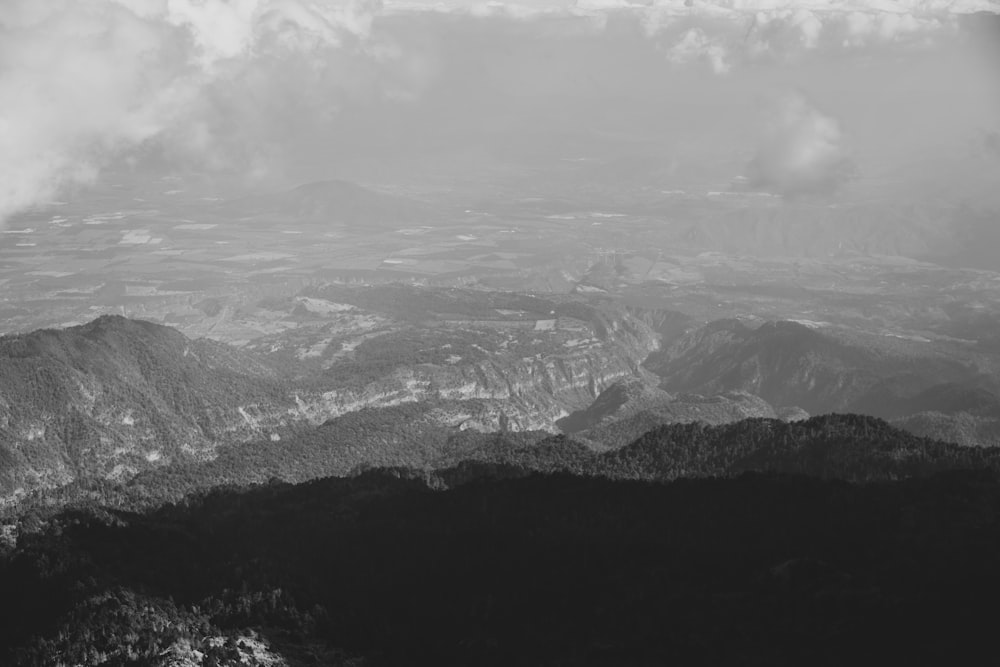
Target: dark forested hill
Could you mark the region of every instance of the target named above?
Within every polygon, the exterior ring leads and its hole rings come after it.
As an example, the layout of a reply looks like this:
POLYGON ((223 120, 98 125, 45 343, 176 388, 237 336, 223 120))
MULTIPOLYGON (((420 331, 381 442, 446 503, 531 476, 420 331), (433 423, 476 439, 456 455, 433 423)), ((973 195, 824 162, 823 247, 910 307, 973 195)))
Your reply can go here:
POLYGON ((591 464, 593 472, 615 478, 665 480, 681 477, 724 476, 749 471, 792 473, 854 481, 886 480, 923 477, 947 470, 974 469, 1000 470, 1000 450, 989 448, 972 448, 921 438, 891 426, 886 421, 866 416, 833 414, 792 422, 770 419, 752 419, 710 427, 700 423, 667 425, 652 430, 627 446, 601 455, 591 464))
POLYGON ((748 665, 964 663, 992 647, 1000 552, 1000 485, 992 474, 953 473, 920 480, 859 486, 813 478, 748 475, 726 480, 678 481, 667 485, 554 475, 480 481, 437 493, 413 475, 375 471, 356 477, 215 493, 146 515, 75 512, 54 518, 45 530, 26 536, 0 565, 2 665, 100 664, 211 665, 261 664, 280 654, 291 664, 374 665, 542 665, 739 664, 748 665))
POLYGON ((833 414, 793 422, 764 418, 754 418, 711 426, 700 422, 667 424, 655 427, 628 445, 599 453, 565 437, 552 438, 524 447, 493 452, 485 448, 476 453, 477 460, 539 471, 559 471, 618 479, 665 481, 681 478, 726 477, 748 472, 790 473, 859 482, 925 477, 948 470, 1000 470, 1000 449, 966 447, 915 436, 875 417, 833 414))
MULTIPOLYGON (((771 418, 753 418, 714 426, 699 422, 658 425, 626 445, 614 448, 598 447, 570 436, 553 436, 541 431, 521 433, 484 433, 441 426, 432 416, 437 407, 432 404, 406 404, 387 408, 361 410, 332 420, 318 427, 288 431, 280 443, 265 439, 221 447, 212 461, 155 467, 120 483, 104 481, 85 482, 25 498, 19 505, 21 513, 39 511, 48 516, 58 507, 86 502, 129 508, 152 507, 219 486, 242 486, 272 481, 303 482, 326 476, 349 476, 374 467, 410 469, 445 488, 499 475, 519 477, 535 472, 558 472, 621 480, 667 481, 683 478, 730 477, 746 472, 791 473, 856 482, 865 482, 920 478, 955 470, 1000 470, 1000 449, 963 446, 915 436, 877 418, 857 415, 825 415, 791 423, 771 418)), ((465 410, 476 409, 471 400, 465 410)))
MULTIPOLYGON (((273 479, 289 482, 302 482, 328 476, 346 476, 363 469, 377 467, 407 467, 425 471, 452 466, 466 459, 476 459, 487 456, 508 456, 522 448, 530 448, 551 435, 543 431, 486 433, 441 425, 434 413, 442 409, 433 401, 378 408, 366 408, 334 418, 315 428, 304 427, 288 433, 280 442, 263 439, 221 447, 212 461, 152 469, 135 476, 124 488, 135 497, 162 500, 176 500, 195 490, 208 489, 218 485, 242 485, 266 482, 273 479)), ((476 401, 464 401, 447 407, 474 413, 479 407, 476 401)))

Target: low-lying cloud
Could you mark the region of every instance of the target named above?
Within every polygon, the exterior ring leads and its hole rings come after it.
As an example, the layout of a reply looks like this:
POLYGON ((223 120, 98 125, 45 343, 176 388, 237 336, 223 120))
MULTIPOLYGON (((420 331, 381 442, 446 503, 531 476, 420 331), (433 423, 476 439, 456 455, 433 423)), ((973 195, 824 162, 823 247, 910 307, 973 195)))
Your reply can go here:
MULTIPOLYGON (((747 150, 753 98, 761 89, 808 84, 810 67, 822 67, 821 81, 840 81, 841 88, 864 91, 868 81, 893 82, 895 99, 876 88, 889 115, 896 104, 915 127, 955 115, 954 133, 992 124, 980 81, 990 77, 969 71, 926 74, 942 41, 958 50, 959 13, 996 5, 987 0, 901 0, 890 5, 841 0, 794 10, 772 0, 507 0, 199 0, 1 0, 0 15, 0 223, 14 213, 53 200, 67 187, 93 182, 109 166, 152 164, 175 171, 221 173, 263 184, 319 174, 334 160, 485 148, 476 155, 538 142, 533 137, 567 137, 551 159, 590 157, 584 147, 572 155, 555 155, 584 135, 642 143, 649 137, 680 151, 703 151, 706 163, 717 164, 747 150), (951 85, 953 102, 920 99, 918 88, 951 85), (925 59, 919 79, 904 66, 911 53, 925 59)), ((850 165, 840 124, 799 97, 783 103, 748 172, 758 187, 791 193, 832 191, 843 182, 850 165)), ((862 123, 837 110, 868 147, 896 139, 880 131, 881 112, 868 112, 862 123)))
POLYGON ((854 167, 843 130, 837 120, 821 112, 800 93, 789 93, 782 98, 769 118, 769 126, 757 151, 747 168, 747 176, 751 187, 790 196, 833 193, 851 177, 854 167))
POLYGON ((302 0, 92 0, 9 0, 0 7, 0 216, 0 221, 15 212, 51 200, 64 186, 92 181, 104 165, 153 140, 169 138, 169 150, 211 166, 254 163, 236 149, 234 136, 246 131, 255 137, 241 137, 240 146, 260 145, 266 153, 270 120, 262 115, 279 103, 295 105, 295 98, 275 99, 288 72, 308 72, 308 84, 317 85, 337 63, 335 51, 359 51, 380 2, 321 3, 302 0))

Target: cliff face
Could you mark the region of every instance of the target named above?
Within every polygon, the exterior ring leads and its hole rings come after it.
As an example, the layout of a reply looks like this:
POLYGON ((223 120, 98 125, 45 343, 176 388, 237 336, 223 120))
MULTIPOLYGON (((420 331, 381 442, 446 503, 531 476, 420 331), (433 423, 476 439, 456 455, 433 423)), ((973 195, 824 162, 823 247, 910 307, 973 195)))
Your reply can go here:
POLYGON ((504 422, 510 430, 558 430, 554 423, 571 412, 585 407, 614 382, 641 373, 640 364, 659 346, 657 334, 643 320, 624 313, 600 322, 599 337, 572 349, 524 358, 496 354, 487 360, 461 365, 439 365, 425 364, 397 369, 387 376, 359 388, 340 388, 296 396, 296 408, 289 413, 315 424, 364 407, 383 407, 424 400, 457 401, 477 399, 495 407, 491 415, 481 414, 464 425, 479 430, 498 430, 504 422))
POLYGON ((646 323, 625 313, 613 312, 594 323, 594 336, 579 344, 524 358, 496 350, 473 363, 403 365, 364 384, 338 385, 337 378, 312 380, 307 390, 292 387, 274 370, 249 355, 208 340, 191 341, 170 327, 106 316, 85 326, 0 339, 0 495, 8 496, 41 487, 54 487, 82 478, 104 477, 126 479, 143 470, 171 463, 211 459, 219 445, 258 440, 280 441, 286 427, 320 423, 355 410, 428 400, 444 403, 478 399, 479 410, 442 410, 442 425, 481 430, 556 430, 555 421, 588 404, 613 381, 637 373, 641 363, 657 346, 657 335, 646 323))

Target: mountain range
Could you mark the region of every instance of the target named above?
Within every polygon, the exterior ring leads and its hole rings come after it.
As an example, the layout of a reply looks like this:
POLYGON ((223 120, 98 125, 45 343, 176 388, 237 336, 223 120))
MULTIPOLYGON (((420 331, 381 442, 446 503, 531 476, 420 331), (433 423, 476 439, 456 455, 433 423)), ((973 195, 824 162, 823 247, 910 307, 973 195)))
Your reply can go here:
MULTIPOLYGON (((477 303, 475 294, 455 290, 419 301, 420 293, 395 294, 392 288, 358 291, 360 306, 340 305, 364 323, 382 308, 394 312, 375 336, 366 329, 359 340, 350 330, 334 343, 327 328, 303 329, 334 351, 327 363, 307 364, 294 355, 267 354, 247 347, 240 349, 206 339, 191 340, 170 327, 108 315, 82 326, 0 338, 0 489, 5 496, 61 486, 77 479, 128 479, 145 470, 176 464, 200 463, 215 458, 219 447, 259 440, 271 446, 337 418, 365 408, 380 409, 420 402, 426 423, 444 432, 461 428, 531 430, 541 428, 556 430, 554 421, 589 404, 607 385, 632 374, 657 343, 655 332, 639 318, 620 308, 540 302, 544 318, 559 310, 573 330, 533 333, 535 319, 519 323, 523 345, 474 326, 438 319, 435 310, 459 312, 477 303), (417 305, 418 322, 394 304, 398 297, 409 307, 417 305), (587 345, 565 345, 575 335, 587 338, 587 345)), ((377 460, 396 463, 417 461, 399 443, 400 460, 368 451, 377 460)), ((345 469, 322 467, 339 475, 364 460, 358 459, 345 469)), ((306 321, 326 321, 325 316, 305 313, 306 321)), ((306 337, 305 350, 316 343, 306 337)), ((311 304, 331 304, 317 298, 311 304)))
MULTIPOLYGON (((994 380, 975 365, 932 350, 916 358, 908 346, 878 345, 788 321, 753 325, 725 319, 655 342, 657 317, 570 302, 554 307, 589 322, 604 341, 581 349, 557 347, 537 358, 522 358, 506 343, 485 358, 468 339, 450 338, 441 357, 391 359, 406 345, 425 345, 441 333, 386 335, 380 346, 304 376, 298 367, 277 365, 258 353, 203 339, 191 340, 169 327, 107 315, 83 326, 0 338, 0 485, 8 498, 75 482, 149 480, 170 478, 174 469, 200 489, 219 482, 301 481, 323 475, 343 475, 369 465, 440 469, 468 460, 490 460, 489 444, 507 442, 532 447, 559 430, 589 453, 621 452, 662 429, 684 424, 722 425, 762 419, 780 430, 820 413, 851 412, 883 418, 921 437, 970 445, 992 445, 1000 432, 1000 412, 994 380)), ((698 463, 699 474, 727 474, 740 468, 698 463)), ((723 437, 745 458, 752 455, 734 434, 723 437)), ((456 310, 462 303, 451 298, 436 308, 456 310)), ((776 461, 787 454, 775 449, 763 458, 776 461)), ((910 443, 906 450, 930 447, 910 443)))
MULTIPOLYGON (((138 663, 164 667, 220 665, 498 664, 803 664, 830 658, 972 656, 985 646, 997 582, 1000 448, 981 446, 996 412, 991 386, 974 365, 929 350, 924 356, 791 322, 750 325, 733 319, 675 328, 670 317, 581 301, 531 305, 564 318, 575 333, 587 321, 594 341, 586 353, 560 345, 526 361, 501 345, 476 357, 450 329, 422 329, 441 312, 483 317, 488 304, 453 290, 429 296, 433 309, 402 299, 416 316, 386 330, 383 345, 309 374, 252 349, 188 338, 170 327, 110 315, 66 330, 45 330, 0 339, 0 452, 6 501, 0 510, 0 660, 10 665, 138 663), (872 415, 805 413, 864 402, 894 417, 893 423, 872 415), (551 430, 525 428, 523 414, 541 405, 552 412, 551 430), (959 444, 909 433, 898 425, 940 437, 958 425, 971 437, 959 444), (426 346, 433 330, 450 355, 470 357, 456 365, 426 346), (434 389, 400 389, 403 378, 435 378, 434 389), (373 353, 399 347, 401 358, 373 353)), ((379 309, 402 294, 390 290, 354 297, 351 308, 379 309)))

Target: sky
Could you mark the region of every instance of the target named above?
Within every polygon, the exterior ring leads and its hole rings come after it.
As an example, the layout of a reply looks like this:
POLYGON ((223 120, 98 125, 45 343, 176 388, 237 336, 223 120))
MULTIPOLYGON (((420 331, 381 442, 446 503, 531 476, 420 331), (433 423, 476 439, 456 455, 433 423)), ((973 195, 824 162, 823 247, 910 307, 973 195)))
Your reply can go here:
POLYGON ((501 163, 510 165, 652 156, 676 167, 663 176, 666 189, 672 174, 707 173, 714 179, 782 195, 835 197, 859 191, 857 183, 881 184, 901 197, 933 187, 974 192, 1000 178, 1000 1, 996 0, 808 0, 553 0, 494 2, 439 0, 0 0, 0 220, 101 182, 113 173, 207 175, 253 188, 286 186, 376 164, 451 164, 456 174, 501 163))

